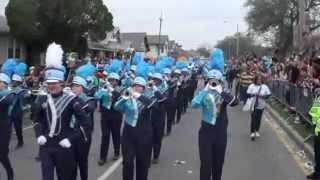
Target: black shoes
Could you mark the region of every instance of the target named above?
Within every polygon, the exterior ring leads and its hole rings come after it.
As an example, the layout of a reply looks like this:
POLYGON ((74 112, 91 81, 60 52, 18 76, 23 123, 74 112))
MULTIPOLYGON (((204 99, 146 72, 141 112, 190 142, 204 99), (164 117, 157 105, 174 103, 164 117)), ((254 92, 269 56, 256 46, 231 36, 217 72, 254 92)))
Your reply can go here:
POLYGON ((35 159, 37 162, 40 162, 41 160, 40 156, 36 156, 35 159))
POLYGON ((100 159, 98 162, 99 167, 100 166, 103 166, 106 162, 106 160, 104 159, 100 159))
POLYGON ((158 158, 154 158, 152 162, 152 164, 158 164, 159 163, 159 159, 158 158))
POLYGON ((320 175, 317 173, 315 172, 305 177, 308 179, 313 180, 320 180, 320 175))
POLYGON ((16 145, 16 149, 19 149, 23 147, 24 143, 22 142, 18 142, 17 147, 16 145))
POLYGON ((119 158, 120 157, 119 154, 115 154, 114 158, 113 156, 113 161, 117 161, 119 158))

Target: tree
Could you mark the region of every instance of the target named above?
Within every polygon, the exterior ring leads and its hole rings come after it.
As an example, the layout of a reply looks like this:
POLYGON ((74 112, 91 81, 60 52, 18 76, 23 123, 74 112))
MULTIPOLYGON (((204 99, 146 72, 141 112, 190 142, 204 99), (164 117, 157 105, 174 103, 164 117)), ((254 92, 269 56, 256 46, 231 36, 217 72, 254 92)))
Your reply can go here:
POLYGON ((40 23, 39 22, 36 14, 39 4, 38 5, 38 0, 10 0, 6 8, 6 15, 10 29, 11 33, 19 40, 28 44, 35 43, 39 42, 43 35, 41 30, 39 28, 40 23))
POLYGON ((239 41, 239 54, 240 56, 245 55, 249 53, 253 53, 260 56, 264 54, 267 48, 260 45, 256 42, 254 40, 252 37, 239 33, 232 36, 228 36, 226 37, 222 40, 218 41, 218 42, 215 47, 223 49, 223 50, 225 53, 226 58, 228 59, 232 57, 236 57, 237 51, 236 47, 237 37, 238 35, 239 41))
POLYGON ((210 49, 209 49, 205 47, 199 47, 199 49, 198 47, 196 51, 199 52, 197 53, 201 55, 199 56, 208 57, 210 56, 210 49))
POLYGON ((27 43, 27 45, 33 46, 36 41, 43 50, 47 45, 53 41, 61 44, 66 51, 74 51, 83 52, 86 48, 86 39, 89 33, 96 39, 104 39, 106 31, 109 31, 113 29, 113 17, 106 6, 104 5, 102 0, 79 0, 73 1, 67 0, 11 0, 6 8, 6 14, 11 31, 18 40, 27 43))
MULTIPOLYGON (((279 52, 282 56, 286 55, 291 48, 292 48, 294 36, 294 27, 299 23, 299 19, 298 0, 247 0, 245 5, 249 10, 246 19, 249 25, 250 29, 259 35, 262 35, 266 33, 273 33, 274 46, 279 47, 279 52)), ((308 15, 312 16, 313 19, 309 27, 311 32, 319 28, 320 26, 320 20, 319 13, 314 12, 319 12, 320 4, 320 0, 305 0, 306 4, 306 11, 308 15)))

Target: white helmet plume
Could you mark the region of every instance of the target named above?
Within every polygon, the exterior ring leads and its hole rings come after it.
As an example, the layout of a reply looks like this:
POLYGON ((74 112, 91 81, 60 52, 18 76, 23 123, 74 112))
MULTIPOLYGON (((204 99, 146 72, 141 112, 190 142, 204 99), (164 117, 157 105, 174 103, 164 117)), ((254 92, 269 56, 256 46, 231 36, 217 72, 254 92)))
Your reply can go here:
POLYGON ((47 69, 48 68, 61 68, 63 65, 63 61, 62 63, 63 57, 63 53, 64 53, 61 47, 61 45, 57 44, 54 42, 48 46, 46 53, 46 58, 45 60, 47 69))

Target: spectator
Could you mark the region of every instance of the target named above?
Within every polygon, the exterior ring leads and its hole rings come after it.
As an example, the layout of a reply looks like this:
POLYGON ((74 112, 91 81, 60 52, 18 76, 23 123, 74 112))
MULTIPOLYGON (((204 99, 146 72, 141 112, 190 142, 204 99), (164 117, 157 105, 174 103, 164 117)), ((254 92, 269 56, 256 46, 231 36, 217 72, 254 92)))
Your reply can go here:
POLYGON ((268 87, 268 86, 263 83, 262 76, 258 73, 254 78, 254 82, 249 86, 247 90, 248 96, 253 97, 254 99, 254 109, 251 115, 251 134, 250 136, 252 141, 256 140, 254 139, 260 137, 259 131, 261 123, 262 115, 266 104, 265 100, 271 95, 271 93, 268 87))
POLYGON ((253 83, 254 76, 253 75, 248 67, 249 66, 243 65, 242 68, 242 72, 240 76, 240 102, 241 100, 244 104, 246 102, 247 98, 247 90, 249 85, 253 83))

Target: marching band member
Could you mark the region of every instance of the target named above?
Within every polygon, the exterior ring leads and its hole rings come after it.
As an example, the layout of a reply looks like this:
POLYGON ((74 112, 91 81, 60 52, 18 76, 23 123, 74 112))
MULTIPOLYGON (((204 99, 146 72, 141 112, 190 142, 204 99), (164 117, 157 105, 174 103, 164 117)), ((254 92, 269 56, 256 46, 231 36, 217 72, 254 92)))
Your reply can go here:
POLYGON ((9 152, 9 148, 11 133, 11 123, 9 115, 9 109, 12 104, 15 95, 11 92, 9 91, 8 87, 11 82, 11 76, 17 63, 16 62, 16 61, 12 59, 8 59, 2 66, 0 76, 0 110, 1 108, 0 115, 0 163, 3 165, 5 170, 7 174, 7 179, 9 180, 13 180, 14 178, 14 174, 12 166, 8 156, 9 152))
POLYGON ((182 114, 183 112, 183 82, 181 76, 181 70, 179 69, 175 69, 173 73, 174 76, 177 80, 177 84, 176 89, 177 89, 176 100, 176 113, 177 111, 176 118, 176 124, 180 123, 182 114))
POLYGON ((196 108, 201 106, 202 110, 202 120, 201 127, 199 131, 199 148, 201 165, 200 170, 200 180, 220 180, 222 176, 222 172, 227 143, 227 128, 228 124, 227 107, 228 105, 235 106, 237 103, 234 96, 224 91, 222 87, 222 80, 223 76, 221 72, 217 70, 212 70, 208 73, 207 77, 209 81, 204 89, 199 92, 194 98, 192 102, 192 107, 196 108))
POLYGON ((76 144, 81 137, 86 138, 88 137, 87 133, 89 128, 89 124, 88 117, 85 112, 82 105, 83 104, 79 97, 76 96, 69 93, 63 92, 63 85, 65 73, 65 67, 62 65, 63 51, 60 45, 54 43, 48 46, 46 54, 46 60, 45 81, 47 85, 47 94, 45 95, 39 96, 34 108, 34 127, 37 139, 37 142, 40 146, 40 154, 42 174, 42 180, 54 180, 54 171, 56 170, 58 180, 75 180, 77 167, 76 162, 74 149, 70 147, 76 144), (78 127, 72 127, 71 125, 73 121, 73 116, 75 117, 78 127))
POLYGON ((23 138, 22 124, 23 120, 23 112, 27 103, 27 101, 30 97, 30 95, 27 88, 23 86, 23 84, 24 78, 23 80, 24 75, 27 70, 27 65, 24 63, 19 63, 15 68, 14 74, 12 77, 12 91, 14 92, 15 96, 14 101, 13 99, 12 105, 10 109, 11 112, 10 112, 13 123, 16 133, 18 141, 16 148, 18 148, 22 147, 24 143, 23 138))
POLYGON ((183 68, 181 72, 182 72, 182 82, 183 80, 182 93, 184 98, 183 99, 183 113, 186 113, 187 111, 188 106, 189 102, 190 87, 191 87, 190 81, 189 70, 187 68, 183 68))
POLYGON ((164 76, 168 86, 168 94, 167 99, 165 104, 166 110, 166 135, 168 136, 171 134, 172 130, 172 126, 175 121, 175 117, 177 108, 177 101, 176 103, 177 95, 177 90, 178 92, 177 85, 177 79, 173 77, 172 76, 172 70, 168 68, 167 68, 165 69, 164 70, 164 76))
POLYGON ((115 103, 121 95, 121 90, 119 86, 118 86, 120 78, 118 74, 112 72, 108 74, 106 85, 102 88, 96 92, 95 97, 100 100, 101 124, 101 129, 102 133, 100 151, 100 159, 98 163, 101 166, 105 164, 107 159, 107 155, 109 150, 110 140, 110 135, 112 135, 112 139, 114 150, 114 155, 113 160, 117 160, 120 155, 120 147, 121 143, 120 143, 122 119, 122 115, 119 111, 114 108, 115 103))
POLYGON ((150 118, 151 116, 151 110, 155 102, 143 95, 147 85, 146 80, 142 77, 137 77, 134 81, 133 86, 124 92, 120 99, 115 103, 115 109, 125 114, 125 123, 123 131, 122 140, 123 169, 123 180, 134 180, 134 166, 136 170, 136 179, 143 180, 147 180, 150 164, 152 145, 152 122, 150 118))
POLYGON ((165 104, 164 104, 167 98, 167 86, 163 79, 162 75, 159 73, 155 73, 150 76, 151 80, 149 81, 150 85, 150 89, 152 89, 154 93, 154 97, 155 97, 157 101, 157 105, 152 109, 152 115, 151 115, 153 130, 153 159, 152 163, 154 164, 158 164, 160 154, 161 150, 163 135, 164 135, 165 119, 165 104))
POLYGON ((224 61, 223 56, 222 50, 218 50, 219 56, 215 56, 212 60, 217 62, 211 62, 211 66, 213 70, 210 70, 207 74, 207 78, 208 82, 203 90, 199 91, 192 101, 192 108, 202 108, 202 120, 201 127, 199 131, 199 149, 201 165, 200 166, 200 180, 221 180, 224 161, 227 144, 227 133, 228 121, 227 106, 235 106, 238 102, 234 96, 227 92, 223 88, 223 74, 221 73, 222 69, 217 70, 213 64, 218 64, 224 61))
MULTIPOLYGON (((94 123, 94 112, 96 108, 96 102, 94 98, 87 95, 86 91, 88 87, 88 83, 86 77, 95 75, 96 68, 90 64, 86 64, 79 67, 76 71, 76 75, 73 79, 71 87, 72 92, 78 97, 82 100, 83 104, 81 109, 85 111, 88 117, 89 122, 87 123, 89 124, 87 136, 83 136, 83 138, 78 139, 78 140, 74 147, 77 164, 79 168, 81 180, 88 180, 88 158, 90 150, 92 139, 92 135, 94 123)), ((80 128, 78 123, 74 122, 72 126, 74 127, 80 128)))

